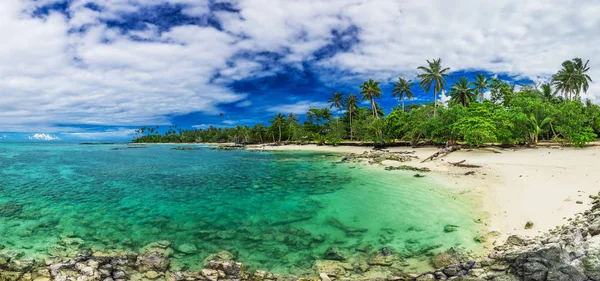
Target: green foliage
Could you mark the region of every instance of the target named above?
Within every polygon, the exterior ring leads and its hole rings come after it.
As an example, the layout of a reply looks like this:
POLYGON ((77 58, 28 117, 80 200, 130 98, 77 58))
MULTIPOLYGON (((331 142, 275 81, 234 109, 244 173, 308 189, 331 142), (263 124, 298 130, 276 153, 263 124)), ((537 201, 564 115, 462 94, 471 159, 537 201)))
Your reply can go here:
MULTIPOLYGON (((270 125, 256 124, 251 127, 239 125, 234 128, 218 128, 212 127, 189 130, 182 130, 176 126, 162 127, 143 127, 137 130, 134 142, 218 142, 257 143, 286 141, 293 142, 315 142, 319 144, 337 145, 346 139, 379 143, 394 141, 405 141, 415 144, 424 141, 440 144, 464 143, 473 146, 481 146, 491 144, 523 144, 536 145, 538 141, 551 140, 571 143, 576 146, 584 146, 595 140, 600 131, 600 106, 587 101, 581 103, 578 93, 587 91, 591 80, 586 73, 590 68, 580 59, 574 59, 563 63, 563 67, 553 78, 552 83, 537 85, 522 85, 515 92, 515 86, 496 78, 487 78, 482 74, 477 75, 472 83, 463 77, 453 84, 449 92, 451 99, 449 103, 444 105, 436 103, 404 105, 404 98, 412 98, 413 81, 400 78, 393 86, 392 95, 403 103, 386 115, 376 100, 383 97, 379 83, 369 79, 360 86, 362 101, 368 101, 370 106, 361 106, 355 94, 334 93, 329 100, 330 108, 310 108, 301 122, 302 117, 294 114, 277 114, 269 121, 270 125), (483 94, 488 89, 491 95, 490 100, 483 100, 483 94), (564 97, 557 96, 557 91, 563 92, 564 97), (336 109, 335 118, 331 109, 336 109), (480 102, 476 102, 478 94, 480 102)), ((419 68, 419 85, 427 91, 433 90, 435 96, 447 87, 445 79, 448 75, 449 68, 443 68, 439 58, 419 68)))

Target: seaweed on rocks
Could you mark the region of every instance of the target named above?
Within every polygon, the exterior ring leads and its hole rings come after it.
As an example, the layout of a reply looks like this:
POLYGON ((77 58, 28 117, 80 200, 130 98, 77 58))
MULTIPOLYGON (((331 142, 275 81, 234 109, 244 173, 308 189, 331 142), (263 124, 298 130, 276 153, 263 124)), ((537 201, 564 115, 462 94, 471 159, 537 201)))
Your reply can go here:
POLYGON ((20 215, 22 213, 24 205, 11 201, 1 204, 0 205, 0 217, 12 217, 20 215))
POLYGON ((429 172, 432 170, 426 167, 417 167, 406 165, 402 165, 400 166, 390 166, 383 168, 387 171, 400 170, 410 171, 425 172, 429 172))

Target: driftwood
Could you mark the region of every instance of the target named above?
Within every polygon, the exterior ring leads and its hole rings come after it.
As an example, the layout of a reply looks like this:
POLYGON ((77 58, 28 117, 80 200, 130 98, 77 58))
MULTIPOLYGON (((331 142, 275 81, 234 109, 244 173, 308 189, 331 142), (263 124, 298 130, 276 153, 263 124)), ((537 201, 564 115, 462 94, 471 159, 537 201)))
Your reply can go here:
POLYGON ((433 160, 435 158, 439 157, 444 156, 454 151, 459 150, 459 148, 454 146, 448 146, 450 147, 446 147, 435 153, 422 161, 420 162, 423 163, 429 160, 433 160))
POLYGON ((469 164, 465 164, 466 160, 461 160, 463 161, 455 162, 447 162, 451 165, 456 167, 469 168, 481 168, 481 166, 479 165, 469 164))

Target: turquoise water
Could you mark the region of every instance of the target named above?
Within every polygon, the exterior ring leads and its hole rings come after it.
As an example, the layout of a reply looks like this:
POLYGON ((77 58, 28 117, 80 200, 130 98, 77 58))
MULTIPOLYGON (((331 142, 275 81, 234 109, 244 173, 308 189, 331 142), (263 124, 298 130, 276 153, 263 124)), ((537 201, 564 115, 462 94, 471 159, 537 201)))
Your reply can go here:
POLYGON ((339 155, 316 153, 299 153, 232 151, 214 151, 206 147, 191 151, 175 151, 168 145, 150 145, 144 148, 128 148, 122 145, 35 144, 0 144, 0 243, 6 247, 3 251, 21 251, 29 256, 38 256, 62 250, 56 244, 63 239, 81 241, 83 247, 111 250, 115 249, 134 250, 157 240, 171 240, 175 247, 193 245, 197 250, 176 253, 173 266, 199 268, 207 255, 223 250, 229 250, 238 256, 238 260, 256 268, 281 273, 301 274, 310 271, 316 259, 321 259, 329 246, 335 246, 350 255, 367 253, 387 246, 410 261, 426 260, 427 255, 455 246, 476 250, 481 247, 472 241, 480 226, 472 222, 476 218, 468 203, 449 191, 439 187, 427 178, 413 178, 412 174, 339 162, 339 155), (459 225, 458 231, 445 233, 444 225, 459 225))

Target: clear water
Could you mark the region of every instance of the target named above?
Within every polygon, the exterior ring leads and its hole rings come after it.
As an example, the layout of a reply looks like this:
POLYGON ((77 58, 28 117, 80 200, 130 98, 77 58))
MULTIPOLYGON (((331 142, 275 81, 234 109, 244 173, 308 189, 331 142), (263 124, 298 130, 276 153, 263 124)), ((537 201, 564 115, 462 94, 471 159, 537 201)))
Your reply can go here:
POLYGON ((438 187, 428 178, 413 178, 412 174, 352 164, 340 164, 338 155, 318 153, 275 153, 239 151, 213 151, 206 147, 193 151, 175 151, 168 145, 150 145, 145 148, 127 149, 121 145, 37 144, 0 144, 0 243, 8 250, 23 251, 25 255, 36 256, 52 253, 55 244, 65 237, 82 238, 85 247, 110 250, 115 249, 135 250, 149 243, 161 240, 171 240, 176 248, 187 243, 198 247, 195 254, 177 253, 174 260, 175 266, 198 268, 209 254, 224 250, 237 254, 238 260, 256 268, 281 273, 301 274, 310 270, 316 260, 322 258, 327 248, 333 246, 352 253, 389 247, 411 260, 422 260, 433 252, 456 246, 477 250, 479 246, 473 240, 479 229, 470 205, 448 190, 438 187), (448 224, 459 225, 458 232, 445 233, 443 227, 448 224))

